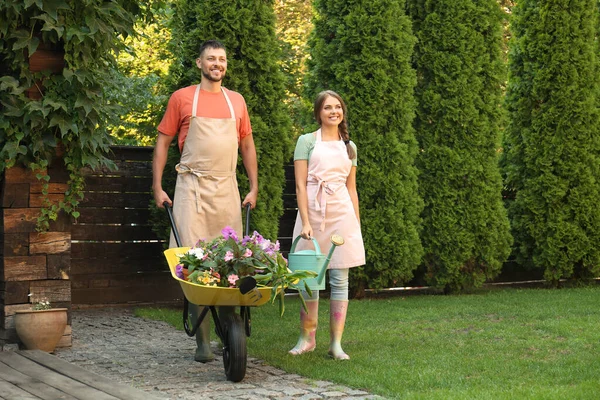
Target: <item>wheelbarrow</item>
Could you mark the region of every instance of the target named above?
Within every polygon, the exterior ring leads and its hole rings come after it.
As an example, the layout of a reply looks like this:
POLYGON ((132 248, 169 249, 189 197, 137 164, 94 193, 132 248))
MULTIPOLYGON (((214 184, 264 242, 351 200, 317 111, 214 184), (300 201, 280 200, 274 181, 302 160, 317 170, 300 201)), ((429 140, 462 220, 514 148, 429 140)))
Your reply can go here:
MULTIPOLYGON (((174 219, 171 207, 165 201, 164 206, 167 211, 173 232, 178 248, 167 249, 164 253, 169 265, 172 277, 179 282, 184 294, 183 319, 184 330, 188 336, 193 337, 206 316, 210 311, 214 322, 216 333, 223 346, 223 363, 227 379, 234 382, 239 382, 244 378, 246 370, 247 356, 246 338, 251 335, 251 315, 250 308, 262 305, 270 300, 272 287, 257 287, 256 282, 253 277, 245 277, 238 288, 231 288, 199 285, 179 278, 176 274, 176 267, 179 262, 179 255, 188 251, 191 247, 182 247, 181 242, 174 219), (189 302, 203 307, 194 326, 190 326, 188 318, 189 302), (227 306, 240 307, 239 314, 235 312, 229 313, 222 320, 218 314, 216 306, 227 306)), ((250 205, 246 205, 245 235, 249 235, 250 205)))

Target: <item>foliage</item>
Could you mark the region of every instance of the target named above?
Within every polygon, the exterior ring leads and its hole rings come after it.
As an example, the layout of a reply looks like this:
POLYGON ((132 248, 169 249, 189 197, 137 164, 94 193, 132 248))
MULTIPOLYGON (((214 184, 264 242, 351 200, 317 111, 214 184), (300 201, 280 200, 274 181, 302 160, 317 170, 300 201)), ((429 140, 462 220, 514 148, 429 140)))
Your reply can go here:
MULTIPOLYGON (((36 311, 43 310, 48 310, 52 308, 50 301, 46 298, 42 298, 32 303, 32 310, 36 311)), ((27 296, 32 297, 31 293, 27 296)))
POLYGON ((475 1, 471 0, 441 0, 434 2, 423 0, 409 0, 409 11, 418 40, 414 57, 418 80, 415 94, 418 102, 415 129, 420 148, 417 164, 419 168, 419 189, 424 201, 422 242, 425 250, 424 263, 427 283, 453 290, 481 286, 485 280, 496 277, 509 254, 512 242, 507 214, 501 198, 502 181, 498 166, 498 151, 502 118, 501 102, 505 73, 502 51, 502 13, 496 0, 475 1))
POLYGON ((113 71, 113 88, 108 90, 107 95, 111 102, 119 105, 120 111, 108 128, 115 143, 125 145, 153 145, 156 139, 156 129, 168 99, 164 85, 164 81, 173 57, 166 49, 170 34, 167 24, 171 17, 171 10, 168 6, 155 10, 153 23, 138 22, 135 26, 136 35, 128 37, 124 41, 126 48, 117 55, 117 61, 118 69, 113 71))
POLYGON ((285 86, 286 94, 285 101, 289 108, 293 124, 293 137, 297 137, 307 130, 307 126, 311 124, 311 102, 303 97, 304 84, 303 79, 306 69, 306 63, 308 56, 307 40, 312 28, 313 9, 311 0, 276 0, 274 7, 277 20, 276 27, 276 33, 282 49, 282 57, 281 62, 286 82, 285 86))
MULTIPOLYGON (((177 56, 169 70, 168 85, 171 90, 198 83, 201 75, 195 64, 200 44, 207 39, 218 39, 227 47, 228 69, 223 85, 242 94, 246 100, 253 130, 253 135, 257 150, 259 170, 259 201, 253 213, 252 226, 266 237, 277 238, 278 221, 283 212, 282 196, 285 179, 283 166, 291 153, 291 128, 290 119, 284 101, 284 78, 277 62, 279 55, 274 29, 275 23, 272 0, 258 2, 239 0, 226 2, 214 0, 176 0, 174 4, 174 17, 172 23, 172 38, 169 49, 177 56)), ((239 187, 243 197, 249 186, 240 163, 238 174, 239 187)), ((169 188, 163 184, 168 193, 169 188)))
POLYGON ((513 40, 511 44, 509 80, 506 102, 510 115, 504 146, 503 172, 506 176, 506 184, 516 198, 509 205, 517 260, 521 265, 543 269, 546 279, 557 286, 561 278, 596 277, 600 272, 600 215, 597 210, 600 187, 599 131, 600 127, 598 100, 599 69, 598 64, 598 2, 591 0, 571 1, 568 8, 555 3, 523 0, 513 8, 513 40))
POLYGON ((129 0, 110 1, 92 0, 79 1, 71 0, 49 1, 34 0, 5 2, 0 3, 0 54, 1 62, 0 95, 0 171, 15 165, 24 165, 35 171, 44 185, 44 201, 37 229, 48 229, 50 220, 55 220, 61 209, 75 217, 79 215, 76 209, 82 197, 83 183, 81 172, 84 167, 96 168, 114 165, 107 158, 110 141, 106 128, 106 122, 115 110, 105 97, 105 89, 111 85, 109 72, 114 65, 114 53, 120 49, 119 38, 132 34, 135 16, 148 12, 147 6, 152 0, 140 2, 129 0), (60 146, 63 152, 62 159, 69 175, 68 186, 64 199, 57 203, 51 202, 47 194, 48 183, 52 178, 45 171, 60 146), (32 72, 29 68, 29 58, 39 49, 64 52, 64 66, 54 74, 47 70, 32 72), (26 96, 29 88, 35 88, 43 95, 39 101, 26 96))
POLYGON ((230 227, 225 227, 222 231, 222 235, 212 240, 201 240, 183 254, 179 255, 179 263, 176 267, 176 273, 178 277, 199 285, 225 287, 240 287, 243 283, 245 277, 252 277, 258 285, 272 287, 271 301, 279 300, 281 316, 284 312, 284 292, 286 288, 298 290, 305 290, 312 295, 312 291, 301 279, 313 277, 317 275, 314 271, 290 271, 287 261, 279 251, 279 241, 272 242, 255 231, 251 236, 246 236, 240 239, 235 231, 230 227), (185 277, 184 268, 189 275, 185 277))
POLYGON ((403 10, 404 1, 386 0, 367 1, 363 0, 317 0, 316 5, 315 30, 309 41, 310 49, 308 85, 308 94, 313 100, 321 90, 330 89, 339 93, 348 105, 349 135, 358 146, 357 186, 360 202, 362 228, 368 264, 365 268, 353 269, 351 283, 359 295, 364 286, 379 288, 406 283, 421 260, 422 249, 419 237, 422 200, 418 197, 417 182, 417 171, 414 165, 417 148, 412 125, 415 103, 413 97, 415 74, 409 63, 415 41, 410 29, 410 22, 403 10))
MULTIPOLYGON (((326 356, 329 340, 329 308, 326 300, 321 300, 315 351, 298 357, 290 357, 286 352, 294 346, 298 333, 297 315, 289 313, 273 328, 273 322, 277 317, 277 308, 267 304, 252 310, 252 334, 248 339, 248 355, 269 365, 317 381, 327 381, 379 395, 389 399, 432 399, 436 400, 483 399, 507 400, 520 399, 593 399, 597 397, 597 377, 599 373, 597 322, 600 317, 600 288, 594 287, 556 290, 522 289, 477 290, 474 294, 453 296, 409 295, 357 301, 350 300, 342 346, 352 359, 349 363, 334 362, 326 356)), ((136 315, 164 320, 163 315, 171 315, 170 321, 183 331, 181 310, 161 311, 136 308, 136 315)), ((300 308, 300 302, 295 299, 287 299, 288 308, 300 308)))

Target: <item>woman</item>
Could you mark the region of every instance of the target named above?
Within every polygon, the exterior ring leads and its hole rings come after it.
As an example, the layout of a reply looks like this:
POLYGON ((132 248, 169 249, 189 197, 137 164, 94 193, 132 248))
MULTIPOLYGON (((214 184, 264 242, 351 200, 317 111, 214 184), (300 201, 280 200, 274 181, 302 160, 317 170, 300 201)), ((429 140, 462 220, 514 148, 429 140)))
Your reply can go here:
MULTIPOLYGON (((360 225, 358 198, 356 187, 356 145, 350 141, 345 117, 346 107, 341 97, 335 92, 329 90, 319 93, 314 105, 314 115, 321 128, 315 132, 302 135, 298 140, 294 154, 294 161, 298 212, 293 237, 300 235, 305 239, 315 238, 318 242, 322 252, 327 253, 331 247, 330 236, 335 233, 340 234, 346 243, 335 250, 329 264, 330 302, 330 337, 329 354, 336 359, 346 360, 350 358, 341 348, 341 338, 343 333, 348 305, 348 276, 349 268, 365 264, 365 254, 360 225)), ((301 309, 300 314, 301 326, 300 337, 297 344, 289 353, 295 355, 313 351, 316 346, 315 335, 317 327, 319 291, 313 291, 312 298, 305 292, 300 292, 307 304, 308 313, 301 309)), ((296 247, 297 251, 314 248, 311 240, 301 240, 296 247)))

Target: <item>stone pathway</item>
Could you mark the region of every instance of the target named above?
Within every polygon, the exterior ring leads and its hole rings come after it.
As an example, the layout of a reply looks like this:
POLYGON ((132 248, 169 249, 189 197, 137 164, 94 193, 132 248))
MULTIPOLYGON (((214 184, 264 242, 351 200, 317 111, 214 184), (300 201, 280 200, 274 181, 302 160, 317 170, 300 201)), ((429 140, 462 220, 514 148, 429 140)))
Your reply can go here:
POLYGON ((166 323, 135 317, 129 308, 77 310, 72 311, 73 343, 71 348, 57 349, 55 355, 85 369, 130 385, 165 399, 310 399, 383 399, 382 397, 328 382, 308 379, 269 366, 259 359, 248 358, 246 377, 240 383, 227 382, 224 372, 219 344, 213 341, 213 350, 218 358, 213 362, 204 364, 192 361, 196 342, 166 323))

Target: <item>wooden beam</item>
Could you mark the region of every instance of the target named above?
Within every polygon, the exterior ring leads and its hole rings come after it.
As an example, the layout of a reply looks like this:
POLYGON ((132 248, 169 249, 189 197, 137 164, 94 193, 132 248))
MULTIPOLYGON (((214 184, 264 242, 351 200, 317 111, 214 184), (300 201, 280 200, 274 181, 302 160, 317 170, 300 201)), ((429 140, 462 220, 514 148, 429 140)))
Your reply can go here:
POLYGON ((47 278, 46 256, 16 256, 14 257, 4 257, 4 273, 2 277, 4 281, 25 281, 45 279, 47 278))
POLYGON ((29 234, 29 251, 31 255, 38 254, 54 254, 65 253, 69 251, 71 246, 71 236, 70 232, 45 232, 41 233, 37 232, 33 232, 29 234))

